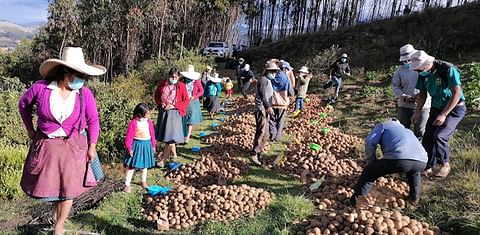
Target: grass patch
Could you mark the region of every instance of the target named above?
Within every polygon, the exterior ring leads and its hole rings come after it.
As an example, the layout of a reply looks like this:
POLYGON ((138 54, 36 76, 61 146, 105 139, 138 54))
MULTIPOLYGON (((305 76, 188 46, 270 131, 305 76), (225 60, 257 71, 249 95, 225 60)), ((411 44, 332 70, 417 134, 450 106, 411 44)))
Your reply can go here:
POLYGON ((195 233, 200 234, 236 235, 265 234, 287 234, 300 228, 299 222, 307 218, 313 211, 314 207, 312 202, 304 196, 281 195, 277 197, 273 203, 263 212, 252 218, 243 218, 228 224, 225 224, 213 221, 207 222, 198 227, 195 233))

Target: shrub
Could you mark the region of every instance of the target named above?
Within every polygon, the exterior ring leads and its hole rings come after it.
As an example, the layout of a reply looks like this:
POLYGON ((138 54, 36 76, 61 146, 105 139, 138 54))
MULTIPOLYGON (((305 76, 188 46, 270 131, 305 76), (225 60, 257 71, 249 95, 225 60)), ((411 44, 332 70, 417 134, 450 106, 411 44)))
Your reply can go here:
POLYGON ((23 92, 15 91, 0 91, 0 139, 3 146, 11 146, 26 145, 28 142, 28 137, 19 113, 18 110, 18 101, 23 92))
POLYGON ((466 102, 469 107, 475 109, 480 109, 480 63, 469 63, 459 67, 461 68, 463 77, 462 79, 463 85, 463 90, 465 94, 466 102))
POLYGON ((146 98, 147 91, 145 82, 141 80, 137 73, 133 73, 129 75, 117 77, 111 84, 107 84, 97 81, 90 81, 88 85, 94 93, 97 103, 100 119, 100 135, 97 150, 99 155, 102 159, 102 161, 111 162, 116 160, 124 154, 124 138, 128 122, 131 118, 135 105, 141 102, 151 102, 151 99, 146 98))
POLYGON ((21 178, 24 160, 28 151, 26 147, 16 148, 10 147, 5 148, 0 148, 0 159, 1 157, 0 165, 0 169, 3 169, 0 172, 0 198, 5 199, 12 199, 21 197, 23 194, 19 184, 21 178))

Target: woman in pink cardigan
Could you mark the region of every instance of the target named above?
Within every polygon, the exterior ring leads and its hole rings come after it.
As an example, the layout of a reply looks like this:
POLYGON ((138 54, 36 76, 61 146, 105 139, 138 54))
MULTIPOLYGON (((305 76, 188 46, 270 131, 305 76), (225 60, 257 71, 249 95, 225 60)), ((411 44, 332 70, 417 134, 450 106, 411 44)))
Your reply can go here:
POLYGON ((102 66, 92 66, 85 64, 82 48, 65 47, 61 59, 50 59, 43 62, 39 70, 40 74, 44 79, 34 83, 19 100, 19 111, 29 136, 33 140, 24 167, 21 182, 22 189, 29 197, 54 202, 56 207, 56 220, 54 234, 63 234, 64 223, 68 216, 74 199, 92 187, 96 183, 88 180, 94 178, 93 174, 87 163, 96 157, 96 146, 99 134, 99 118, 95 100, 91 90, 83 85, 87 75, 103 75, 107 70, 102 66), (35 129, 31 118, 36 105, 37 126, 35 129), (84 132, 88 126, 88 141, 84 132))

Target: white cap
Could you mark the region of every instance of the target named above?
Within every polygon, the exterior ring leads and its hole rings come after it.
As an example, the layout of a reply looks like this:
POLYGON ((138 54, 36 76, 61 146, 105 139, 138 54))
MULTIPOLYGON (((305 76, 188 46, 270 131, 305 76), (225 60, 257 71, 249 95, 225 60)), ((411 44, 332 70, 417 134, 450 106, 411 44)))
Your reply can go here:
POLYGON ((309 71, 308 67, 304 66, 303 66, 298 70, 301 74, 302 73, 308 74, 309 72, 309 71))
POLYGON ((399 61, 406 61, 410 60, 412 55, 417 51, 411 44, 406 44, 400 48, 400 56, 399 61))
POLYGON ((410 70, 417 70, 423 67, 431 65, 434 62, 435 58, 429 55, 424 51, 422 50, 418 50, 420 51, 416 51, 411 57, 411 65, 410 70))
POLYGON ((342 53, 344 54, 341 54, 340 58, 348 58, 348 55, 346 53, 342 53))
POLYGON ((250 65, 249 64, 245 64, 244 68, 242 68, 246 71, 249 71, 250 69, 250 65))

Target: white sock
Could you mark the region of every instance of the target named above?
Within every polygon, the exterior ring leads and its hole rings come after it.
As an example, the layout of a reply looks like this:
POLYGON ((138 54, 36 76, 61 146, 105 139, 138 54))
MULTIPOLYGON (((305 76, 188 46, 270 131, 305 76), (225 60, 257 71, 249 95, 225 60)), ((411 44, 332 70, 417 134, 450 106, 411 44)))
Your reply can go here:
POLYGON ((141 170, 141 175, 142 173, 141 178, 142 182, 147 182, 147 168, 145 168, 141 170))
POLYGON ((133 169, 131 170, 127 170, 125 180, 125 184, 126 186, 130 186, 131 180, 132 182, 133 175, 135 170, 133 169))

